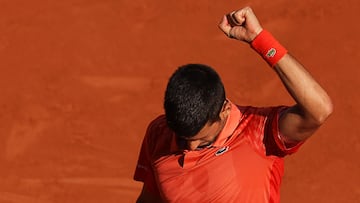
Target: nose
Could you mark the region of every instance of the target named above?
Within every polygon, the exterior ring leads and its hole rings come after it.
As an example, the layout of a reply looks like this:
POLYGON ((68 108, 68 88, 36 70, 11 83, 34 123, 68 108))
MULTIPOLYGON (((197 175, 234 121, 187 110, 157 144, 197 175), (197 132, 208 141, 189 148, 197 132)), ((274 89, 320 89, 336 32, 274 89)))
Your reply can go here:
POLYGON ((199 146, 200 145, 200 141, 198 140, 194 140, 190 141, 187 141, 187 143, 188 149, 192 150, 196 150, 199 146))

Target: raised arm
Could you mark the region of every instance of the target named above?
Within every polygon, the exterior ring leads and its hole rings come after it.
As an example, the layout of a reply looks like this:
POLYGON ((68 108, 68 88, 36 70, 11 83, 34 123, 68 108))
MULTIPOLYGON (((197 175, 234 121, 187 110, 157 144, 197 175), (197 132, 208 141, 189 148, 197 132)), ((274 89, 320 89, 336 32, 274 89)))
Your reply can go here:
POLYGON ((272 66, 290 94, 296 102, 296 104, 282 113, 279 122, 280 131, 286 143, 290 145, 297 142, 305 140, 315 132, 324 122, 332 112, 333 108, 331 100, 325 91, 314 79, 296 59, 292 56, 269 34, 265 37, 263 37, 267 31, 264 31, 254 13, 250 7, 246 7, 224 16, 220 22, 219 27, 228 37, 249 43, 256 51, 266 59, 268 63, 272 66), (268 49, 272 42, 274 43, 275 49, 272 48, 268 49), (261 37, 263 39, 257 39, 261 37))

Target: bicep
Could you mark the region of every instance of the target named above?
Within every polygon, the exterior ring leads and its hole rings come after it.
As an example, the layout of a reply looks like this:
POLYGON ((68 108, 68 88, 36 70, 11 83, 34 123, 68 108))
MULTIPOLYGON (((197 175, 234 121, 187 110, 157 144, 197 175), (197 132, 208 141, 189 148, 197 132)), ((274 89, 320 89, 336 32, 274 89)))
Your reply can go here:
POLYGON ((306 140, 309 137, 319 128, 319 125, 314 124, 314 122, 306 116, 304 115, 302 110, 301 109, 298 105, 295 105, 285 110, 280 114, 279 123, 279 128, 280 132, 283 137, 285 142, 288 143, 294 143, 306 140))

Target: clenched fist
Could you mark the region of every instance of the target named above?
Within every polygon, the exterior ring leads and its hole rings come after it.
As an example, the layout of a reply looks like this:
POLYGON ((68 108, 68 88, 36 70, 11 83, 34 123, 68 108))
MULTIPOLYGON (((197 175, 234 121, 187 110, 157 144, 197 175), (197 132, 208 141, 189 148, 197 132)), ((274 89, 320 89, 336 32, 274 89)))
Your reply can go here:
POLYGON ((262 28, 257 18, 254 13, 250 7, 246 7, 241 9, 240 10, 234 11, 226 15, 224 15, 219 25, 219 27, 228 37, 247 42, 247 43, 251 43, 251 42, 262 30, 262 28))

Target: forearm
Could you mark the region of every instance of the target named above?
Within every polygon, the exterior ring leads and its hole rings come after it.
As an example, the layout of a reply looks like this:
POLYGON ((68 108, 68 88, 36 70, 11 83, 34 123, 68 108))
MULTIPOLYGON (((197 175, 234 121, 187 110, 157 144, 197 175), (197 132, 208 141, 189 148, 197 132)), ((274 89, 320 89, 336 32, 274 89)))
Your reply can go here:
POLYGON ((311 136, 326 119, 332 111, 332 104, 329 97, 325 91, 313 78, 297 60, 289 54, 285 48, 267 31, 263 31, 257 35, 251 43, 252 48, 263 57, 276 72, 289 92, 296 102, 296 104, 281 115, 279 122, 279 129, 286 142, 292 143, 304 140, 311 136))
POLYGON ((294 99, 302 111, 301 114, 302 117, 310 121, 315 125, 321 125, 329 115, 332 111, 332 103, 328 95, 325 91, 313 78, 297 60, 289 54, 287 54, 273 67, 290 94, 294 99))
POLYGON ((282 135, 290 143, 296 142, 304 140, 313 134, 317 128, 321 125, 332 112, 332 103, 329 97, 325 91, 313 78, 297 60, 289 54, 285 48, 268 32, 262 28, 251 8, 247 7, 230 13, 229 17, 224 16, 219 25, 220 28, 228 37, 249 43, 254 50, 261 55, 276 72, 289 92, 296 102, 296 105, 283 112, 279 120, 279 129, 282 135), (233 23, 229 22, 228 19, 229 18, 233 23))
POLYGON ((282 134, 289 143, 296 141, 296 142, 305 140, 313 134, 324 122, 332 112, 332 108, 333 108, 331 100, 325 91, 313 78, 297 60, 289 54, 284 55, 274 67, 276 72, 292 97, 296 101, 296 105, 288 109, 279 120, 279 129, 282 134))

